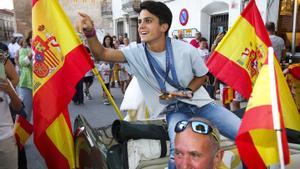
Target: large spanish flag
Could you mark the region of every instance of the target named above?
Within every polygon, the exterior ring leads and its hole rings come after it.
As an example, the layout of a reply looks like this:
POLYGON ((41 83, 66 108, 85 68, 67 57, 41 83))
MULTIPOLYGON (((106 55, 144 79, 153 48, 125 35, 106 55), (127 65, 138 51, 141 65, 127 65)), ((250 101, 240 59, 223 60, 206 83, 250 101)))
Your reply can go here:
POLYGON ((33 35, 32 48, 35 53, 33 67, 33 75, 34 79, 33 86, 33 111, 34 133, 34 141, 38 149, 45 160, 48 168, 52 169, 75 168, 73 139, 70 121, 67 106, 71 99, 75 91, 75 87, 78 81, 83 77, 86 72, 92 68, 92 62, 87 52, 73 28, 70 22, 64 13, 57 0, 32 0, 32 23, 33 35))
MULTIPOLYGON (((250 169, 264 169, 268 166, 279 163, 278 143, 276 137, 273 120, 274 113, 272 110, 272 104, 276 104, 272 100, 271 94, 270 71, 270 67, 273 66, 266 63, 262 67, 259 75, 254 86, 254 88, 239 130, 236 139, 236 144, 241 157, 246 165, 250 169)), ((285 165, 289 163, 289 153, 286 135, 285 127, 298 131, 300 131, 300 117, 283 74, 277 60, 275 63, 275 87, 277 95, 277 102, 282 133, 282 142, 285 165)))
POLYGON ((253 85, 264 62, 266 58, 267 54, 267 48, 271 46, 271 43, 263 22, 254 0, 251 0, 240 16, 229 31, 227 32, 225 36, 212 54, 207 63, 209 70, 214 76, 230 86, 237 91, 246 98, 249 98, 252 91, 252 85, 253 85))

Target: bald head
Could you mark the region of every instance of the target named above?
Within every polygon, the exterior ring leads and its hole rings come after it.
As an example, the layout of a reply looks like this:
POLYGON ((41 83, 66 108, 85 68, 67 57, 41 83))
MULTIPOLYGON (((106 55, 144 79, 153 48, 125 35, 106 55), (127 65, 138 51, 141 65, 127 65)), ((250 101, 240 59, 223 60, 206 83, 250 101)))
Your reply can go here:
MULTIPOLYGON (((224 152, 219 149, 219 142, 210 134, 204 135, 206 134, 201 134, 197 133, 192 130, 191 123, 182 132, 176 133, 175 142, 175 155, 174 153, 176 168, 179 169, 187 169, 191 168, 196 169, 209 169, 216 168, 219 164, 221 160, 224 152)), ((205 123, 210 124, 210 122, 206 120, 200 118, 194 118, 189 121, 196 121, 198 120, 205 123)))

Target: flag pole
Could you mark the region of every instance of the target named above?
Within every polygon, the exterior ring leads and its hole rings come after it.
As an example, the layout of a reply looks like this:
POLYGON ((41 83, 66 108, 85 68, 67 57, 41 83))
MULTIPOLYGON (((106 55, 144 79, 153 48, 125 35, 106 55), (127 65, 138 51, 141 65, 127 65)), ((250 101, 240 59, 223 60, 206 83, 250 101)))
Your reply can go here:
POLYGON ((280 116, 278 106, 277 96, 276 85, 275 72, 274 55, 274 51, 272 47, 269 47, 268 50, 268 56, 270 80, 271 97, 272 109, 272 115, 273 119, 274 129, 276 133, 278 150, 279 152, 280 168, 283 169, 285 169, 284 158, 283 152, 282 139, 281 134, 282 136, 282 130, 280 122, 280 116))
POLYGON ((94 74, 97 78, 104 90, 104 91, 108 97, 108 99, 112 105, 116 112, 120 120, 123 120, 124 118, 118 107, 115 102, 110 93, 105 85, 103 80, 101 76, 100 76, 98 71, 95 66, 92 70, 94 74))

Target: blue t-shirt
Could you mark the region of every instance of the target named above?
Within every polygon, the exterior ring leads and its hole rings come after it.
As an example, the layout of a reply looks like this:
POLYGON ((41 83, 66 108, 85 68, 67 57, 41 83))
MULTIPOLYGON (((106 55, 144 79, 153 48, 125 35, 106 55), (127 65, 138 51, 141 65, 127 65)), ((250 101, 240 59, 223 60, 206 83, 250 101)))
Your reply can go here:
MULTIPOLYGON (((127 71, 137 77, 138 82, 145 99, 146 104, 150 114, 150 118, 156 118, 159 114, 168 104, 160 102, 159 97, 161 93, 159 85, 149 66, 147 58, 142 44, 133 44, 126 47, 121 50, 125 57, 127 62, 126 67, 127 71)), ((190 83, 194 76, 199 77, 204 76, 208 71, 208 69, 204 63, 200 55, 198 50, 189 44, 178 40, 172 39, 171 41, 172 45, 174 62, 178 80, 181 86, 185 88, 190 83)), ((195 92, 192 99, 180 99, 180 101, 195 105, 199 107, 203 106, 213 101, 209 96, 205 89, 202 87, 195 92)), ((164 71, 166 68, 166 53, 165 51, 158 53, 149 50, 150 54, 155 58, 163 69, 164 71)), ((170 85, 166 81, 166 87, 167 91, 176 91, 177 89, 170 85)))

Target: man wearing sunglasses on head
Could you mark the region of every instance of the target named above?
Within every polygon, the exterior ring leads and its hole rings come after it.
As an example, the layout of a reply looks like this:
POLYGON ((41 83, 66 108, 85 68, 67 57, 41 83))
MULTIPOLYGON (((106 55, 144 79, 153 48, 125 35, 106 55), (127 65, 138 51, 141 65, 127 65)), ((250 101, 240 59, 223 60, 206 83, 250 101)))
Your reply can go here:
POLYGON ((204 119, 200 118, 193 118, 189 120, 183 120, 178 122, 175 127, 176 136, 175 139, 175 151, 174 155, 176 167, 178 169, 213 169, 218 168, 221 162, 224 152, 220 148, 220 135, 217 129, 208 121, 204 119))

